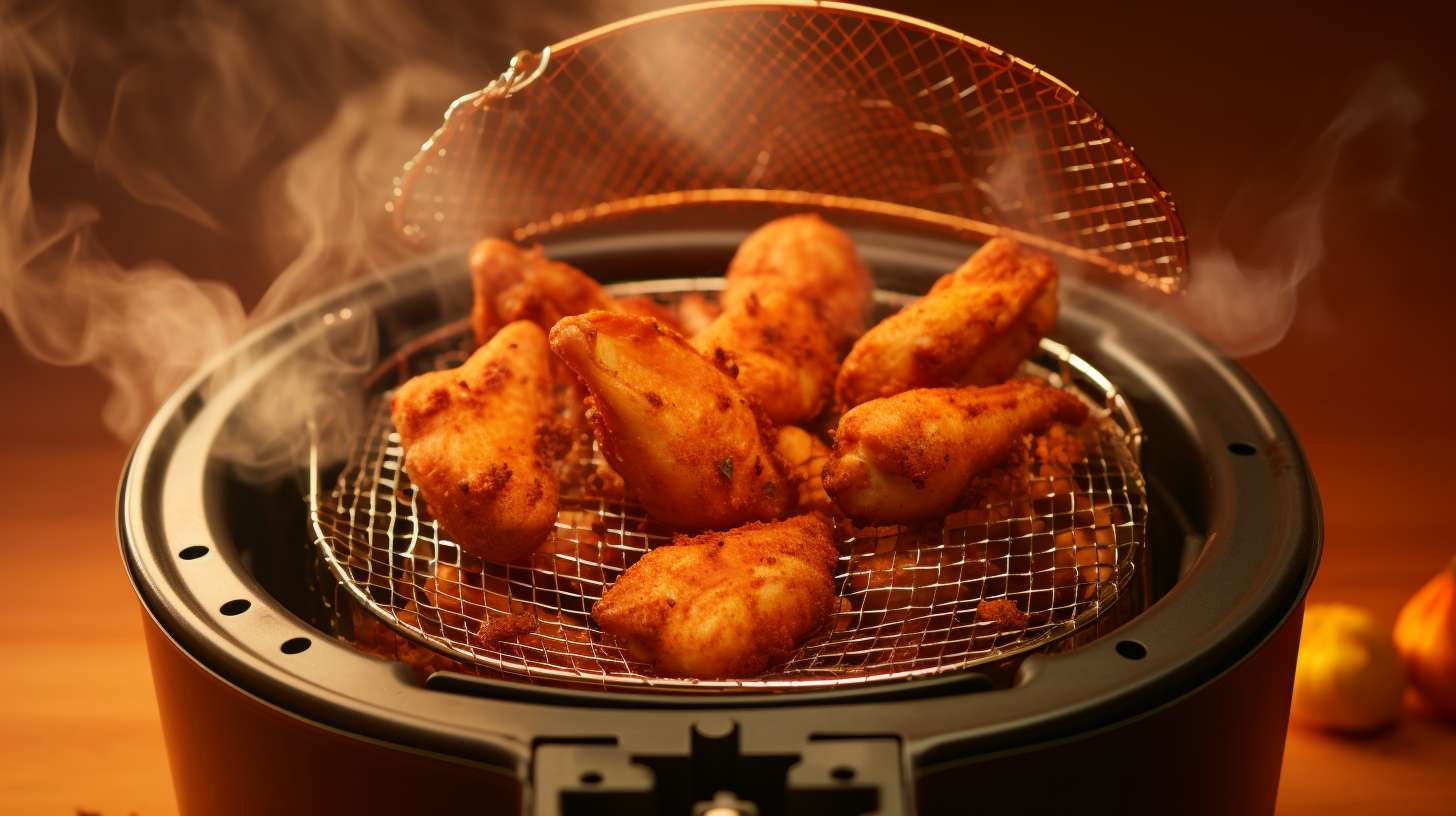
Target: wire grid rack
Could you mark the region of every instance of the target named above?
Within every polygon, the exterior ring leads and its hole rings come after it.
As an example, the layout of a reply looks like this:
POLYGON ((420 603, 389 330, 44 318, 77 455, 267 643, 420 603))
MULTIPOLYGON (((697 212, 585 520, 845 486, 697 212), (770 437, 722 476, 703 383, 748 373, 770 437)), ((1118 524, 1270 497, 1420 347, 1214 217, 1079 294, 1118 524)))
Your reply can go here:
MULTIPOLYGON (((625 690, 809 690, 933 675, 1001 661, 1083 631, 1111 609, 1139 602, 1129 588, 1145 565, 1146 495, 1137 461, 1142 432, 1131 409, 1110 381, 1059 343, 1045 341, 1024 372, 1075 391, 1096 409, 1091 430, 1080 434, 1077 462, 1062 462, 1050 444, 1031 445, 1010 489, 988 490, 984 499, 930 526, 856 529, 840 521, 841 551, 835 575, 839 604, 827 628, 803 644, 784 664, 757 678, 720 680, 661 677, 626 653, 591 622, 590 609, 619 575, 651 548, 670 543, 672 534, 601 477, 605 464, 594 446, 567 470, 554 534, 529 560, 510 564, 482 562, 443 537, 401 466, 402 453, 383 392, 376 401, 371 424, 330 488, 315 459, 310 514, 319 550, 345 591, 391 630, 467 668, 518 680, 625 690), (1012 615, 985 615, 981 609, 1006 611, 1006 600, 1016 604, 1012 615)), ((380 391, 422 371, 457 365, 468 355, 468 328, 462 323, 446 327, 402 350, 378 369, 380 391)), ((615 294, 649 294, 667 305, 689 290, 713 297, 724 281, 707 277, 611 286, 615 294)), ((881 307, 903 305, 905 296, 880 293, 881 307)))
POLYGON ((980 239, 1003 233, 1164 292, 1181 289, 1188 270, 1185 234, 1173 203, 1132 150, 1076 91, 1038 67, 965 35, 899 14, 843 4, 791 0, 781 3, 745 2, 702 3, 640 15, 516 57, 498 81, 453 103, 441 127, 403 168, 386 207, 396 232, 411 242, 445 248, 485 235, 512 235, 520 241, 610 217, 696 204, 737 202, 848 211, 980 239))

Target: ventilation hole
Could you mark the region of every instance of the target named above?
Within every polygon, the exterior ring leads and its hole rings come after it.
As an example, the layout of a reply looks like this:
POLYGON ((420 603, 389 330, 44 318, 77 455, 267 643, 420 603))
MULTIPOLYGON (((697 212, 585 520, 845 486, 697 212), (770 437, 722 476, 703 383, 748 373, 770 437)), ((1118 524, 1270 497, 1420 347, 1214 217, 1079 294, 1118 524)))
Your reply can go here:
POLYGON ((1228 449, 1231 453, 1242 456, 1250 456, 1256 454, 1257 450, 1253 445, 1242 442, 1235 442, 1228 445, 1228 449))
POLYGON ((1117 643, 1115 647, 1118 654, 1127 659, 1132 660, 1140 660, 1146 657, 1147 653, 1147 649, 1142 643, 1131 640, 1124 640, 1117 643))
POLYGON ((287 640, 280 647, 282 652, 286 654, 298 654, 310 648, 311 642, 308 638, 299 637, 287 640))
POLYGON ((847 766, 837 766, 830 771, 830 775, 835 779, 842 782, 847 782, 853 780, 856 776, 856 770, 847 766))
POLYGON ((251 605, 249 601, 244 599, 235 599, 225 603, 220 607, 220 611, 223 615, 230 616, 235 616, 241 614, 249 609, 251 605))
POLYGON ((588 785, 595 785, 599 784, 603 781, 603 777, 601 773, 594 771, 588 771, 581 774, 580 779, 581 783, 588 785))
POLYGON ((207 547, 199 545, 195 545, 184 548, 178 553, 179 557, 185 560, 194 560, 205 555, 210 551, 207 547))

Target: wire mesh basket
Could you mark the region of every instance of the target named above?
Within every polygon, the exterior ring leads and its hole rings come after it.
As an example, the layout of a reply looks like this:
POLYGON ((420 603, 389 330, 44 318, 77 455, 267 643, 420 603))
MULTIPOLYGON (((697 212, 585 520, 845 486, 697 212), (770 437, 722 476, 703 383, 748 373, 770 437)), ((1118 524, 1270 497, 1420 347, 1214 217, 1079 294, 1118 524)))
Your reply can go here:
POLYGON ((1132 150, 1076 91, 1039 68, 968 36, 898 14, 845 4, 806 1, 699 3, 642 15, 565 40, 539 52, 519 54, 498 81, 453 103, 442 126, 400 173, 387 207, 395 230, 410 242, 447 248, 493 234, 524 240, 621 216, 702 205, 764 204, 862 216, 978 240, 1006 233, 1094 269, 1168 293, 1182 287, 1188 261, 1184 235, 1175 207, 1132 150))
MULTIPOLYGON (((1144 568, 1147 501, 1137 461, 1141 430, 1129 406, 1108 380, 1066 348, 1047 340, 1023 372, 1080 394, 1095 410, 1077 461, 1057 463, 1044 446, 1030 445, 1015 485, 930 526, 855 529, 840 522, 841 549, 835 577, 838 605, 829 625, 768 674, 750 679, 701 680, 658 676, 597 629, 589 610, 616 578, 651 548, 671 542, 672 531, 653 522, 632 499, 594 477, 605 465, 595 448, 562 488, 560 511, 552 536, 529 560, 510 564, 482 562, 443 537, 401 465, 402 451, 389 418, 387 390, 415 374, 461 363, 469 352, 468 328, 456 323, 408 347, 378 368, 372 424, 335 480, 314 466, 311 515, 320 551, 348 594, 396 632, 468 667, 521 680, 621 689, 724 690, 803 690, 934 675, 1005 660, 1082 630, 1112 608, 1137 602, 1129 589, 1144 568), (1015 603, 1016 621, 984 614, 991 601, 1015 603)), ((614 294, 649 294, 668 306, 683 292, 715 293, 724 281, 706 278, 617 285, 614 294)), ((880 306, 902 305, 906 296, 879 293, 880 306)))

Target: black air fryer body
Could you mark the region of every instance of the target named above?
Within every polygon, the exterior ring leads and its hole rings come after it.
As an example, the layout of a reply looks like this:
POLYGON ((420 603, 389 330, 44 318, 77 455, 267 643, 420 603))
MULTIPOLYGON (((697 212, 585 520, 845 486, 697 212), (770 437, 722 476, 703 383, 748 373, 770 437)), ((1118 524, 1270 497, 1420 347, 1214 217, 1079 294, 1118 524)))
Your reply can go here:
MULTIPOLYGON (((1102 812, 1269 813, 1275 801, 1304 593, 1314 573, 1322 537, 1318 498, 1302 453, 1280 413, 1244 371, 1134 299, 1076 279, 1065 281, 1058 339, 1110 377, 1126 394, 1143 424, 1154 603, 1119 630, 1074 650, 1030 656, 1016 666, 830 692, 723 695, 597 692, 441 673, 422 687, 404 666, 362 655, 333 632, 335 593, 318 567, 307 525, 305 472, 263 481, 243 479, 219 452, 251 400, 281 398, 269 385, 281 365, 331 340, 352 319, 373 313, 380 350, 388 351, 467 314, 470 294, 463 257, 453 254, 349 287, 259 330, 171 399, 141 438, 123 477, 119 505, 122 549, 145 611, 154 676, 180 805, 184 813, 686 813, 717 795, 728 808, 752 802, 758 813, 1102 812)), ((677 231, 560 243, 547 250, 605 281, 719 274, 744 232, 677 231)), ((882 289, 917 293, 968 255, 969 245, 863 231, 855 236, 882 289)))

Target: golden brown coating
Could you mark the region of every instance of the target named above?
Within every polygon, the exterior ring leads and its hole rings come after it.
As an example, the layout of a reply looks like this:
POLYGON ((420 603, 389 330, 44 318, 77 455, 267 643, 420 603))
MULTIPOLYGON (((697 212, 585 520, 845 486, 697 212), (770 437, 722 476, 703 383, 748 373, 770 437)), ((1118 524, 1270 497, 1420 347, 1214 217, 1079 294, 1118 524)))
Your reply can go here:
POLYGON ((1027 250, 1007 238, 991 239, 959 269, 937 281, 928 294, 871 328, 854 346, 841 367, 835 387, 836 404, 842 409, 914 388, 993 384, 1005 380, 1055 325, 1057 307, 1055 266, 1046 254, 1027 250))
POLYGON ((679 297, 675 310, 676 322, 684 336, 692 338, 704 329, 722 313, 721 305, 715 300, 709 300, 704 294, 697 292, 689 292, 679 297))
POLYGON ((599 311, 562 319, 550 332, 551 349, 578 375, 589 390, 587 417, 602 453, 655 520, 685 529, 727 529, 748 521, 780 518, 791 509, 794 497, 783 466, 775 452, 773 431, 733 379, 696 351, 682 337, 655 320, 599 311))
POLYGON ((980 601, 976 607, 975 620, 999 631, 1015 631, 1024 630, 1029 622, 1028 616, 1019 608, 1014 600, 1003 598, 980 601))
POLYGON ((776 219, 755 230, 741 244, 726 273, 727 284, 722 299, 725 312, 738 308, 741 300, 766 288, 781 289, 809 305, 827 331, 831 346, 840 349, 864 332, 866 317, 873 298, 873 282, 850 236, 814 214, 801 214, 776 219))
POLYGON ((753 523, 728 531, 676 537, 672 545, 655 548, 625 572, 597 603, 591 614, 603 631, 615 636, 634 657, 654 665, 663 675, 708 678, 753 676, 786 659, 801 641, 825 627, 835 607, 834 566, 838 555, 830 526, 822 517, 812 514, 772 523, 753 523))
POLYGON ((838 364, 828 332, 807 301, 790 291, 766 285, 759 292, 750 292, 690 340, 692 346, 734 374, 738 384, 763 410, 767 417, 777 425, 801 422, 818 415, 826 403, 838 364))
POLYGON ((612 299, 616 306, 607 311, 620 311, 658 320, 679 333, 685 333, 683 324, 680 319, 678 311, 660 303, 648 295, 633 295, 612 299))
POLYGON ((547 258, 541 247, 522 248, 509 241, 488 237, 476 243, 471 249, 469 258, 474 294, 471 322, 477 344, 485 344, 501 327, 518 320, 528 320, 546 331, 562 317, 597 309, 615 310, 621 307, 595 280, 570 265, 547 258))
POLYGON ((545 454, 552 444, 546 434, 554 412, 549 355, 544 332, 532 322, 519 321, 506 326, 458 368, 422 374, 403 384, 392 397, 392 417, 404 448, 404 467, 446 535, 465 551, 488 560, 509 561, 527 555, 547 538, 556 517, 559 494, 558 480, 545 454))
POLYGON ((782 426, 777 431, 776 450, 786 467, 789 478, 796 488, 798 510, 820 512, 830 516, 838 515, 838 510, 823 488, 822 473, 830 455, 830 448, 824 441, 804 429, 794 426, 782 426))
POLYGON ((835 449, 824 471, 824 488, 847 516, 859 523, 905 523, 942 517, 964 499, 973 479, 1003 463, 1027 433, 1041 433, 1054 421, 1080 424, 1087 419, 1087 407, 1074 395, 1031 379, 982 388, 918 389, 865 403, 844 414, 837 428, 835 449))

